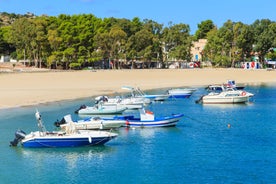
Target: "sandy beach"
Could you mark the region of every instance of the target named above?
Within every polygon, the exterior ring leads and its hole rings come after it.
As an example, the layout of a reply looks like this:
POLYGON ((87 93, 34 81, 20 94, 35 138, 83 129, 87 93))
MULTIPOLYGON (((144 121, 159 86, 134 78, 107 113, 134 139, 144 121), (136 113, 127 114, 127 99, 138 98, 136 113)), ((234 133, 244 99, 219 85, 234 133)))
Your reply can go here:
POLYGON ((54 71, 40 72, 26 72, 4 73, 0 73, 0 78, 1 84, 0 88, 1 92, 0 99, 0 109, 15 107, 32 105, 49 102, 90 97, 100 95, 112 95, 116 93, 127 92, 120 88, 124 85, 140 87, 143 90, 178 87, 196 87, 214 84, 221 84, 225 82, 229 79, 234 79, 238 84, 253 85, 257 85, 261 83, 276 83, 276 74, 275 70, 270 71, 264 70, 223 69, 152 69, 150 70, 108 70, 86 71, 70 71, 58 72, 54 71))

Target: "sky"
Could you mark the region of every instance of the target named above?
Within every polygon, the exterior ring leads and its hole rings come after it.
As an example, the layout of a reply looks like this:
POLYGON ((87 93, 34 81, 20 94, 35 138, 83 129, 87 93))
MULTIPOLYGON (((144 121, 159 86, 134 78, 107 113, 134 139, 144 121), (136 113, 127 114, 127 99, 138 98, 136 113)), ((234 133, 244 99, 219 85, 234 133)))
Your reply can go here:
POLYGON ((0 0, 0 12, 3 12, 19 14, 25 14, 29 12, 39 16, 45 14, 51 16, 57 16, 61 14, 73 15, 80 14, 92 14, 99 18, 107 18, 111 17, 118 18, 125 18, 131 20, 135 17, 139 17, 141 21, 147 19, 155 21, 166 26, 168 26, 170 22, 174 24, 184 23, 189 25, 191 30, 190 34, 194 34, 201 22, 207 20, 212 20, 215 25, 219 28, 228 20, 235 22, 241 22, 245 24, 252 24, 255 20, 268 19, 272 21, 276 21, 276 0, 0 0))

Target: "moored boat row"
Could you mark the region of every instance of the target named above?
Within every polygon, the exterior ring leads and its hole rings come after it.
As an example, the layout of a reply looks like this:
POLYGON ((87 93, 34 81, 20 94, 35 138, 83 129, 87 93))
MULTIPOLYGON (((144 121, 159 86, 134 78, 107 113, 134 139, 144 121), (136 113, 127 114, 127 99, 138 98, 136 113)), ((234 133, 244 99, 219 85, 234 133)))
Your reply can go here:
MULTIPOLYGON (((63 116, 62 121, 56 121, 55 124, 60 129, 57 131, 47 131, 42 121, 40 113, 37 111, 35 114, 38 124, 38 131, 31 132, 28 134, 21 130, 16 131, 14 140, 10 142, 10 146, 16 146, 20 143, 24 147, 30 147, 34 148, 41 147, 74 147, 85 146, 102 145, 115 138, 119 135, 112 130, 123 127, 132 128, 141 127, 139 128, 154 127, 167 127, 176 126, 179 120, 185 115, 181 113, 157 116, 154 112, 144 109, 151 103, 143 104, 145 99, 152 101, 144 92, 139 95, 134 94, 134 89, 130 88, 133 94, 131 97, 138 102, 140 98, 141 107, 133 108, 129 108, 126 106, 131 104, 120 104, 124 99, 117 97, 113 99, 105 96, 101 96, 97 97, 95 106, 87 106, 83 105, 76 111, 79 116, 84 115, 88 115, 89 117, 77 120, 73 120, 70 114, 63 116), (125 111, 131 109, 139 112, 137 117, 137 113, 133 114, 124 114, 125 111), (108 117, 102 117, 106 115, 112 115, 108 117), (140 95, 144 93, 144 97, 140 95)), ((210 92, 206 95, 203 95, 196 101, 204 104, 221 104, 246 103, 253 94, 244 90, 238 90, 233 87, 229 87, 222 86, 222 92, 210 92)), ((178 95, 185 99, 190 96, 197 90, 193 88, 175 88, 167 92, 176 96, 178 95)), ((175 99, 179 97, 171 97, 175 99)), ((136 90, 139 91, 138 87, 136 90)))
POLYGON ((147 94, 137 87, 125 86, 121 88, 130 91, 130 95, 126 97, 122 97, 118 96, 114 97, 110 97, 102 95, 95 98, 95 105, 93 106, 81 105, 80 108, 75 111, 75 113, 82 115, 95 115, 122 114, 125 110, 136 109, 140 109, 150 104, 154 101, 164 101, 170 98, 188 98, 197 90, 194 88, 181 88, 169 89, 166 94, 147 94))
POLYGON ((76 147, 83 146, 102 145, 119 135, 115 133, 112 133, 112 129, 123 127, 164 127, 175 126, 180 119, 184 114, 173 114, 168 116, 160 117, 155 117, 154 113, 146 110, 143 108, 139 109, 140 117, 134 117, 134 115, 116 116, 109 118, 95 117, 91 117, 84 120, 73 121, 70 115, 64 116, 62 120, 55 122, 56 126, 60 127, 60 131, 46 131, 39 112, 36 112, 36 118, 38 122, 38 126, 39 130, 28 134, 21 130, 15 131, 15 139, 9 143, 12 146, 17 146, 19 142, 23 147, 31 147, 35 148, 42 147, 76 147))

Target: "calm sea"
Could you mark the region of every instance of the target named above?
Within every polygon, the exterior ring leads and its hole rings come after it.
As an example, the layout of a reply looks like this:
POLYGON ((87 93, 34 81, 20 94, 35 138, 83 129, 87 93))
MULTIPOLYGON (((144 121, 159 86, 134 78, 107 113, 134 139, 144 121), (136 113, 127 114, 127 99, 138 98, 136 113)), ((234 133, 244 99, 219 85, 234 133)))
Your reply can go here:
MULTIPOLYGON (((117 131, 119 136, 104 146, 77 148, 59 148, 29 149, 18 147, 9 147, 9 141, 13 140, 15 131, 20 128, 26 132, 34 131, 37 127, 34 115, 36 108, 40 111, 45 125, 48 130, 55 130, 53 122, 70 112, 75 119, 79 118, 73 112, 82 104, 92 104, 91 98, 70 101, 51 103, 29 107, 22 107, 0 111, 0 129, 2 138, 0 140, 0 157, 1 161, 0 172, 0 183, 105 183, 218 183, 276 183, 276 85, 264 85, 257 86, 246 86, 246 90, 255 94, 250 103, 243 105, 204 105, 194 103, 205 92, 204 87, 200 88, 188 99, 172 100, 154 103, 148 107, 158 115, 167 115, 173 113, 184 113, 185 115, 175 127, 168 128, 132 129, 121 128, 117 131)), ((147 93, 161 93, 166 90, 155 90, 147 93)), ((126 113, 137 113, 134 111, 126 113)))

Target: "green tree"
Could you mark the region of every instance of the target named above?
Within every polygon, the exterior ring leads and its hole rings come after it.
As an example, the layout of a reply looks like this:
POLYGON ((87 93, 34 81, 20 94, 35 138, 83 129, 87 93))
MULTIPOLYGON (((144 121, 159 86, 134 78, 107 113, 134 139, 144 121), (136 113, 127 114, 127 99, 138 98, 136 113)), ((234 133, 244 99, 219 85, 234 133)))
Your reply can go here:
POLYGON ((152 44, 149 50, 149 47, 148 50, 150 51, 147 57, 146 57, 148 61, 163 61, 162 43, 162 37, 163 25, 151 20, 144 20, 144 29, 146 29, 150 32, 152 33, 152 44))
POLYGON ((61 54, 62 55, 59 51, 60 46, 62 42, 62 38, 59 35, 57 30, 51 30, 53 29, 49 30, 48 31, 48 41, 51 48, 52 53, 48 56, 47 60, 47 64, 49 68, 54 62, 55 64, 55 68, 57 68, 57 64, 62 60, 61 54))
POLYGON ((184 61, 182 60, 190 61, 191 59, 190 50, 192 45, 191 42, 191 38, 190 33, 189 35, 190 30, 189 26, 185 24, 175 24, 177 25, 172 25, 168 28, 164 29, 162 38, 165 49, 165 53, 167 53, 166 59, 169 58, 172 60, 179 60, 184 61))
POLYGON ((36 29, 34 24, 31 20, 24 17, 23 18, 17 19, 12 25, 11 32, 9 40, 12 43, 16 46, 19 59, 22 59, 22 55, 25 63, 26 59, 26 58, 31 59, 32 53, 32 47, 31 43, 36 39, 36 35, 35 31, 36 29))
MULTIPOLYGON (((147 60, 150 56, 152 52, 152 48, 149 48, 152 46, 153 40, 153 34, 147 30, 146 29, 142 29, 133 35, 128 39, 128 43, 127 47, 131 54, 133 58, 131 59, 135 60, 139 60, 144 61, 145 59, 147 60)), ((143 66, 144 68, 144 65, 143 66)))
POLYGON ((10 54, 16 51, 16 48, 12 45, 14 44, 9 43, 9 39, 8 38, 12 36, 10 36, 11 32, 11 26, 7 26, 3 27, 0 27, 0 55, 3 54, 10 54))
POLYGON ((238 23, 233 22, 229 20, 224 23, 224 25, 218 30, 214 29, 207 34, 207 37, 208 41, 206 46, 204 50, 204 52, 213 63, 216 66, 221 66, 225 67, 234 66, 235 62, 240 55, 241 54, 240 50, 237 46, 237 43, 238 37, 240 33, 240 29, 241 25, 238 23))
MULTIPOLYGON (((115 65, 117 64, 116 61, 117 61, 124 56, 125 52, 125 47, 127 35, 120 27, 116 26, 114 26, 110 31, 108 37, 109 35, 111 49, 110 52, 110 57, 113 58, 114 58, 115 65)), ((116 68, 117 68, 121 67, 117 65, 116 68)))
POLYGON ((254 38, 253 51, 258 53, 260 62, 264 62, 264 58, 267 53, 272 46, 273 44, 273 40, 270 36, 269 31, 269 27, 272 22, 268 19, 263 19, 261 20, 256 20, 251 26, 251 27, 254 31, 254 38))
POLYGON ((240 48, 241 52, 241 56, 240 60, 244 60, 245 61, 246 59, 251 57, 252 47, 252 46, 254 42, 254 33, 252 29, 251 29, 249 25, 242 24, 242 26, 240 30, 240 34, 237 36, 236 43, 237 47, 240 48))
POLYGON ((46 60, 49 54, 49 45, 47 33, 48 21, 47 17, 42 17, 44 16, 33 19, 33 22, 35 26, 35 38, 31 43, 32 48, 33 58, 35 62, 35 66, 41 68, 42 66, 42 62, 46 60))
POLYGON ((276 23, 274 22, 270 24, 269 29, 269 34, 268 32, 269 35, 272 39, 272 47, 275 48, 276 48, 276 23))
POLYGON ((99 33, 96 35, 95 36, 95 42, 98 48, 102 54, 102 58, 104 59, 113 60, 113 64, 112 66, 113 68, 117 67, 118 69, 117 63, 118 59, 125 53, 125 47, 126 39, 127 35, 126 34, 120 27, 116 26, 112 27, 109 32, 99 33))
POLYGON ((212 20, 204 20, 206 21, 202 21, 199 25, 198 23, 198 29, 195 34, 195 40, 204 39, 202 38, 207 38, 207 33, 213 29, 215 28, 215 26, 212 20))
POLYGON ((266 55, 265 54, 266 59, 275 60, 276 60, 276 54, 275 50, 276 46, 276 23, 274 22, 270 24, 268 28, 268 35, 271 39, 271 47, 268 51, 266 55))

